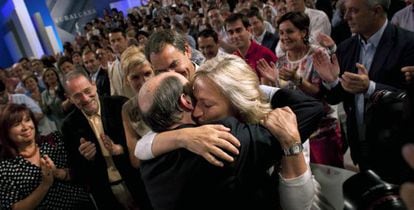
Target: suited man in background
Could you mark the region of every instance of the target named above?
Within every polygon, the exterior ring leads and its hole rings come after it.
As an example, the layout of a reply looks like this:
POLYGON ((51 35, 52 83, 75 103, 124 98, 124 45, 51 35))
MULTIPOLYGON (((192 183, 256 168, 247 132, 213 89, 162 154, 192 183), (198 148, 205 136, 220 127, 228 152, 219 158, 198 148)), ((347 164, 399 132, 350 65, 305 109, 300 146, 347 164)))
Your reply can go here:
POLYGON ((75 182, 82 184, 88 189, 93 196, 99 209, 151 209, 144 187, 140 178, 139 170, 132 167, 129 157, 125 137, 121 114, 122 107, 127 98, 120 96, 115 96, 99 97, 96 86, 87 75, 79 71, 72 71, 65 75, 64 86, 68 97, 77 108, 67 115, 63 123, 62 130, 66 148, 68 152, 69 167, 73 178, 75 182))
POLYGON ((109 96, 110 94, 110 83, 108 75, 106 71, 102 69, 102 68, 95 52, 89 50, 85 50, 82 57, 83 59, 84 64, 88 72, 91 79, 96 85, 98 93, 101 96, 109 96))
MULTIPOLYGON (((382 90, 399 91, 405 85, 404 75, 401 71, 403 67, 414 65, 414 33, 406 31, 389 23, 387 19, 387 12, 391 0, 345 0, 346 13, 344 17, 350 27, 352 33, 356 35, 344 41, 338 46, 337 55, 338 61, 334 58, 334 66, 330 61, 325 62, 327 69, 317 65, 322 63, 318 58, 324 57, 321 53, 317 53, 314 62, 317 66, 316 69, 324 82, 327 102, 336 103, 343 101, 347 117, 346 121, 348 141, 351 151, 351 156, 354 162, 362 170, 372 167, 374 161, 382 163, 382 167, 397 173, 399 169, 395 169, 396 164, 388 159, 400 154, 400 148, 389 148, 389 153, 378 155, 379 149, 387 146, 383 141, 367 142, 365 136, 365 121, 364 117, 367 103, 373 93, 382 90), (385 165, 388 161, 392 165, 385 165)), ((396 183, 402 180, 385 180, 396 183)))
POLYGON ((276 47, 279 40, 279 35, 270 31, 266 30, 264 23, 264 20, 262 16, 258 10, 254 9, 250 9, 247 15, 250 24, 252 28, 252 32, 253 38, 256 41, 261 45, 269 49, 273 52, 274 52, 276 47))

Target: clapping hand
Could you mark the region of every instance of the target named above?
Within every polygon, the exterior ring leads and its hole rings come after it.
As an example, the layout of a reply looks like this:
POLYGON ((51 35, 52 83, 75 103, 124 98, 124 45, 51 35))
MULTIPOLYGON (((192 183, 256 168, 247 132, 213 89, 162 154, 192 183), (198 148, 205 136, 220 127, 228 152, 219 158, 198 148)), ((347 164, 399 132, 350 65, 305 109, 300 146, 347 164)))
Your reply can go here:
POLYGON ((119 144, 114 144, 111 138, 110 137, 104 134, 101 134, 101 138, 103 142, 105 147, 111 154, 112 155, 120 155, 124 153, 123 147, 119 144))
POLYGON ((318 33, 317 37, 316 38, 319 44, 323 47, 327 48, 331 48, 335 46, 335 43, 333 39, 329 36, 323 33, 318 33))
POLYGON ((257 63, 257 70, 259 70, 260 74, 269 81, 275 82, 278 80, 278 76, 276 68, 274 63, 272 62, 269 64, 266 60, 262 58, 257 63))
POLYGON ((298 80, 299 78, 299 74, 298 76, 297 71, 298 67, 290 69, 286 68, 287 67, 282 67, 279 71, 279 78, 286 81, 292 81, 294 82, 298 80))
POLYGON ((52 160, 46 155, 40 158, 40 165, 42 177, 42 183, 49 187, 53 184, 54 178, 54 170, 56 170, 56 168, 52 160))
POLYGON ((89 141, 87 141, 83 138, 81 138, 80 141, 80 145, 78 151, 79 149, 80 154, 88 160, 93 160, 95 158, 96 152, 96 148, 95 144, 89 141))
POLYGON ((316 49, 313 55, 313 64, 315 69, 318 73, 322 80, 323 80, 328 83, 331 83, 337 80, 340 72, 340 70, 337 58, 335 54, 332 55, 332 58, 328 57, 330 56, 322 50, 320 49, 316 49))
POLYGON ((357 63, 356 66, 358 69, 358 74, 353 73, 349 72, 344 72, 344 73, 341 78, 341 84, 345 91, 355 94, 364 93, 368 90, 370 81, 368 75, 368 73, 365 67, 361 64, 357 63))

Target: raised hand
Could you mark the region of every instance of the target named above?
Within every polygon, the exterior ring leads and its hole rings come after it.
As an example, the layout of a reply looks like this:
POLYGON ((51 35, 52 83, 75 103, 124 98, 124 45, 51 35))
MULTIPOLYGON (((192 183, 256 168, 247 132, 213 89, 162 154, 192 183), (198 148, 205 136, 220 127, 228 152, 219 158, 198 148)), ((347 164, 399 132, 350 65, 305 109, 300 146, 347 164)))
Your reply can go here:
POLYGON ((297 76, 296 74, 297 68, 293 69, 290 69, 283 67, 279 70, 279 78, 286 81, 295 81, 297 76))
POLYGON ((368 90, 370 81, 368 75, 368 73, 365 67, 361 64, 357 63, 356 66, 358 69, 358 74, 353 73, 349 72, 344 72, 344 73, 341 78, 341 84, 345 91, 355 94, 362 93, 364 93, 368 90))
POLYGON ((257 69, 263 77, 270 81, 275 82, 278 80, 278 74, 274 63, 272 62, 269 64, 266 60, 262 58, 257 63, 257 69))
POLYGON ((46 164, 52 171, 53 173, 56 169, 56 167, 53 161, 48 155, 44 155, 42 158, 45 160, 46 164))
POLYGON ((230 132, 229 134, 230 129, 222 125, 204 125, 196 128, 192 128, 182 129, 183 133, 183 146, 190 151, 201 156, 209 162, 214 165, 222 167, 224 164, 221 160, 229 162, 235 161, 231 154, 238 155, 239 153, 238 147, 240 147, 240 142, 230 132))
MULTIPOLYGON (((50 187, 53 183, 54 179, 53 170, 48 161, 45 157, 41 157, 40 160, 40 165, 42 177, 42 184, 44 184, 48 187, 50 187)), ((53 164, 53 161, 52 162, 53 164)))
POLYGON ((318 73, 322 80, 326 82, 331 83, 337 80, 340 72, 340 70, 337 58, 335 54, 332 55, 332 58, 328 57, 330 56, 322 50, 320 49, 316 49, 313 55, 313 65, 315 69, 318 73))
POLYGON ((96 148, 95 144, 89 141, 87 141, 83 138, 81 138, 80 141, 80 145, 78 151, 79 149, 80 154, 88 160, 93 160, 95 158, 96 152, 96 148))
POLYGON ((101 134, 101 138, 103 142, 105 147, 111 154, 112 155, 120 155, 124 153, 123 147, 119 144, 114 144, 111 138, 110 137, 104 134, 101 134))
POLYGON ((323 33, 318 33, 317 37, 316 38, 318 43, 323 47, 327 48, 331 48, 335 46, 335 43, 333 39, 329 36, 323 33))

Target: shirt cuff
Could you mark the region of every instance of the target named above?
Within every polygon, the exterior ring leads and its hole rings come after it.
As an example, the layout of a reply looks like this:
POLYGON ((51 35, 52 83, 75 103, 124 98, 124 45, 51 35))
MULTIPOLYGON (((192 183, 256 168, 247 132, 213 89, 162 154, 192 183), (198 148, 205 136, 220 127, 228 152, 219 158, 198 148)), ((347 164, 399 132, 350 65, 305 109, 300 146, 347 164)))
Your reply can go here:
POLYGON ((334 81, 329 83, 324 81, 322 82, 325 87, 329 90, 330 90, 336 86, 339 82, 339 78, 338 78, 334 81))
POLYGON ((137 143, 134 152, 134 154, 138 159, 143 160, 147 160, 155 158, 152 152, 152 144, 155 137, 158 133, 152 132, 154 131, 150 131, 142 137, 137 143))
POLYGON ((375 91, 376 87, 376 83, 374 81, 370 81, 368 89, 364 96, 366 98, 370 98, 371 96, 375 91))
POLYGON ((312 174, 309 168, 309 166, 305 173, 299 176, 294 178, 288 179, 283 178, 281 174, 279 172, 279 179, 281 183, 287 186, 301 186, 305 184, 312 178, 312 174))

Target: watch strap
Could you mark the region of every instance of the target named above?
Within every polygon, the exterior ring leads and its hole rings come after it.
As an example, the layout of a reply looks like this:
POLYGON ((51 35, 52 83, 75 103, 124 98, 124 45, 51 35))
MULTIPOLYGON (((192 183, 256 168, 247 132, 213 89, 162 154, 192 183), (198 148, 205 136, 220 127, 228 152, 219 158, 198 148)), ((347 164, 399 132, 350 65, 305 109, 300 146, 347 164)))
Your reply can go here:
POLYGON ((283 149, 284 155, 285 156, 289 156, 296 155, 302 152, 303 150, 303 145, 300 143, 295 143, 295 144, 289 147, 290 148, 285 148, 283 149))

